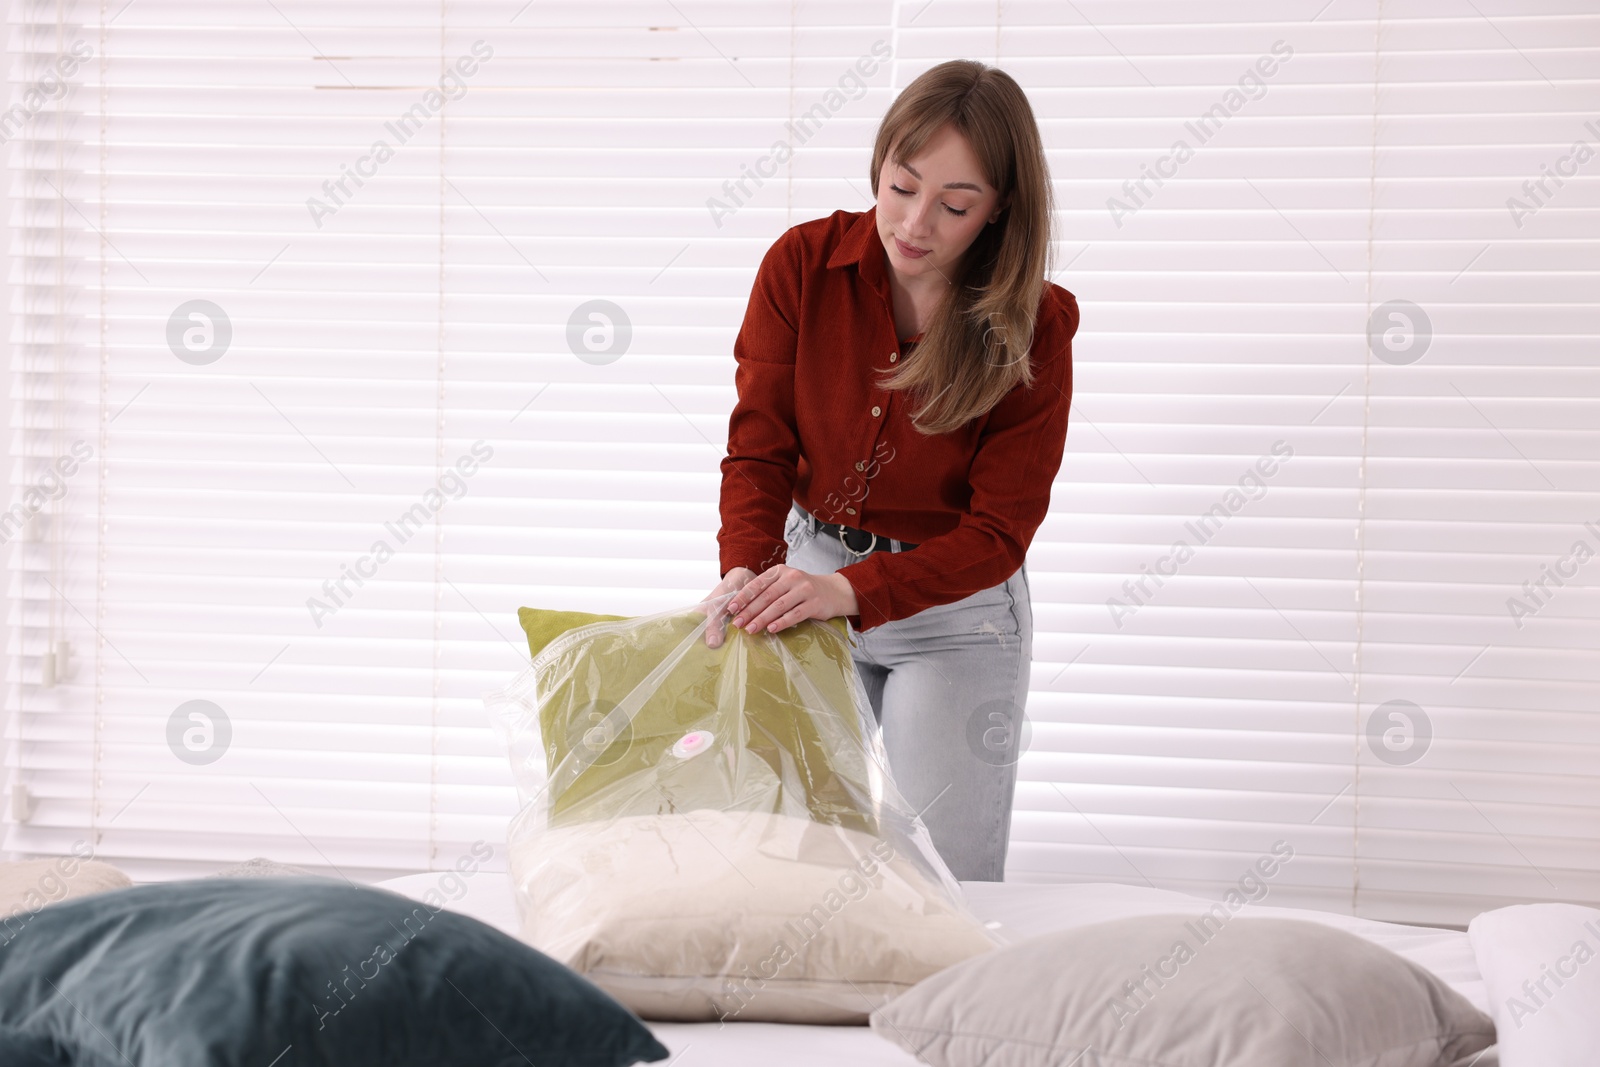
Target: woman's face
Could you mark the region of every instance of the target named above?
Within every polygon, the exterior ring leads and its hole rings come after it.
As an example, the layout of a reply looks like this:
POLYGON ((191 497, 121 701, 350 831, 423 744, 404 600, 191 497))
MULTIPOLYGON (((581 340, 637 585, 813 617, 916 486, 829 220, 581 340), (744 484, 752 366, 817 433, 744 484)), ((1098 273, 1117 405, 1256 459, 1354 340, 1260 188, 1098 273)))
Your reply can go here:
POLYGON ((891 269, 903 280, 944 276, 947 282, 956 273, 951 269, 1001 208, 998 192, 987 183, 977 159, 966 139, 952 126, 946 125, 912 158, 899 163, 887 156, 878 177, 876 223, 891 269))

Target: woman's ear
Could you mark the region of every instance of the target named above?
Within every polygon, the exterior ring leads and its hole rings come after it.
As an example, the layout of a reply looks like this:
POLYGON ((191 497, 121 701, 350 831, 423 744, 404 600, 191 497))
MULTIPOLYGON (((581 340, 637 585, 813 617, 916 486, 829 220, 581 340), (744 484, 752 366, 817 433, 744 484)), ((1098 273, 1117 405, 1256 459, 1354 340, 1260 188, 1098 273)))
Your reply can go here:
POLYGON ((1009 193, 1001 202, 992 215, 988 218, 987 222, 991 224, 995 223, 1006 209, 1010 206, 1011 197, 1009 193))

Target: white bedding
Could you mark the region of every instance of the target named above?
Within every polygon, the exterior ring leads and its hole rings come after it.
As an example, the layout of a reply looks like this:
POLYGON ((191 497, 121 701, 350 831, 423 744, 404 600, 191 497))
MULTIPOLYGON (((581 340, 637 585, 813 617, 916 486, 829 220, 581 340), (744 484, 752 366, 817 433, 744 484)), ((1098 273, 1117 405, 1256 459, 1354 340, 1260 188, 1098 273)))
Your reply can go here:
MULTIPOLYGON (((746 1067, 753 1062, 768 1067, 911 1067, 919 1061, 865 1027, 798 1026, 762 1023, 652 1023, 648 1025, 674 1054, 669 1067, 746 1067)), ((1045 932, 1135 915, 1203 911, 1213 903, 1187 894, 1144 887, 1100 883, 1052 885, 974 882, 962 883, 971 910, 1004 940, 1012 941, 1045 932)), ((1247 905, 1238 914, 1308 920, 1343 929, 1385 947, 1433 972, 1482 1010, 1488 1011, 1486 989, 1467 933, 1393 924, 1304 909, 1247 905)), ((518 922, 508 874, 481 871, 464 879, 438 872, 407 876, 380 882, 380 886, 420 900, 431 890, 445 899, 447 908, 472 916, 517 937, 518 922)), ((1494 1067, 1497 1061, 1493 1050, 1472 1061, 1472 1067, 1494 1067)))

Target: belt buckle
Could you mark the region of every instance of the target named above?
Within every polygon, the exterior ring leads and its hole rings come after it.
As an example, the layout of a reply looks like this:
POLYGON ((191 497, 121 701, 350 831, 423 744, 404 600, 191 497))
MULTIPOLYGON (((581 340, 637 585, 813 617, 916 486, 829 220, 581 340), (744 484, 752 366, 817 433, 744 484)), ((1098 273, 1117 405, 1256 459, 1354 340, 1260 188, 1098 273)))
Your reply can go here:
POLYGON ((875 550, 877 538, 875 534, 868 531, 860 531, 867 532, 872 539, 866 549, 858 552, 851 547, 846 540, 845 533, 846 528, 842 523, 837 528, 840 542, 847 552, 859 559, 871 554, 875 550))

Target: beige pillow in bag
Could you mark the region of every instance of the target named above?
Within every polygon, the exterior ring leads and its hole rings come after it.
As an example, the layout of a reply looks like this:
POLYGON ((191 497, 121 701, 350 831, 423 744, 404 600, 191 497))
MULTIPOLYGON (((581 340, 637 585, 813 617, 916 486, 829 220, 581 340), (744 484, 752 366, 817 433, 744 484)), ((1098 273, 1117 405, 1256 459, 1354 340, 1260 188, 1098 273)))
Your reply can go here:
POLYGON ((506 731, 524 807, 509 828, 509 859, 525 941, 583 974, 646 1019, 865 1023, 870 1013, 931 974, 996 946, 965 906, 958 885, 939 859, 923 826, 889 780, 842 625, 812 620, 775 635, 750 635, 733 627, 718 650, 704 645, 705 616, 694 609, 632 619, 606 618, 554 632, 564 619, 523 609, 535 662, 513 684, 485 699, 506 731))

